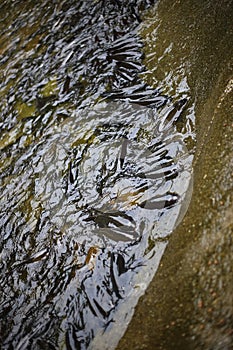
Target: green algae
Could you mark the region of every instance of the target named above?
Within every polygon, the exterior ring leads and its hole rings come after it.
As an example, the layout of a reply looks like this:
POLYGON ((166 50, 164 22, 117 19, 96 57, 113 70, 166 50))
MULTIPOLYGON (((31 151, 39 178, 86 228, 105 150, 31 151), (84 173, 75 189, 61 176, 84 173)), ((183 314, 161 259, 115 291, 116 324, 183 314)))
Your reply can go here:
POLYGON ((15 109, 17 112, 18 116, 18 120, 26 119, 26 118, 35 116, 37 108, 36 107, 36 103, 26 103, 21 101, 17 101, 16 106, 15 104, 15 109))
POLYGON ((41 95, 44 97, 49 97, 57 94, 58 90, 58 88, 57 77, 51 77, 41 90, 41 95))
POLYGON ((4 149, 4 148, 9 146, 17 142, 19 139, 23 134, 23 126, 21 122, 20 124, 18 124, 14 127, 8 132, 8 131, 4 133, 1 135, 0 144, 0 150, 4 149))

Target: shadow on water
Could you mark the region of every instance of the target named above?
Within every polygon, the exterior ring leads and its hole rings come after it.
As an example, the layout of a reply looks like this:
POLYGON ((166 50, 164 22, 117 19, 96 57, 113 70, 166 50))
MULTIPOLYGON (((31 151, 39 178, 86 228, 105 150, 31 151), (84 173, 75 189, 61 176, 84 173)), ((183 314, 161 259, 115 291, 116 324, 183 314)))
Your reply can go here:
POLYGON ((129 1, 127 5, 119 1, 92 1, 61 1, 56 4, 49 2, 2 2, 0 24, 0 57, 1 135, 0 144, 1 154, 0 167, 1 171, 0 220, 1 233, 0 260, 1 271, 0 338, 4 349, 57 349, 114 348, 129 322, 138 299, 153 277, 165 248, 169 236, 189 204, 187 194, 192 188, 193 129, 194 115, 188 87, 184 78, 181 90, 172 96, 165 95, 162 90, 152 88, 141 80, 140 75, 144 70, 142 62, 142 44, 137 35, 142 11, 153 1, 129 1))

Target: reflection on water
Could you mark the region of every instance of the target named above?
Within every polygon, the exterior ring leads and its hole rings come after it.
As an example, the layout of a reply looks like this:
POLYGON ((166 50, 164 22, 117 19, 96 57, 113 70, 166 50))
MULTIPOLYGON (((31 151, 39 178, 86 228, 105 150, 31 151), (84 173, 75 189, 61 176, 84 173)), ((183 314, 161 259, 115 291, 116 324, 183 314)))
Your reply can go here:
POLYGON ((61 1, 55 5, 45 1, 36 3, 3 2, 0 21, 1 39, 0 77, 1 115, 0 163, 1 175, 0 215, 1 239, 0 255, 1 275, 0 326, 1 342, 6 349, 57 349, 114 348, 132 315, 133 308, 154 274, 167 243, 168 238, 185 206, 186 191, 190 188, 192 156, 186 146, 188 139, 193 138, 192 125, 192 108, 187 90, 179 92, 174 101, 141 81, 139 75, 144 69, 142 62, 142 45, 136 34, 140 20, 139 13, 153 1, 131 1, 126 5, 120 2, 99 0, 87 2, 61 1))

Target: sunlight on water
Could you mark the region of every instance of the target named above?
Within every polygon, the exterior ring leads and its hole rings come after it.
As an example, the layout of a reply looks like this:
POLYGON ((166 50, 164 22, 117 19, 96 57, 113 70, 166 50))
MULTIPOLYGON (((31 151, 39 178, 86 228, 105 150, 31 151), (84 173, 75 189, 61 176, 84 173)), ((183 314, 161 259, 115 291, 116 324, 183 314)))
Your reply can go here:
POLYGON ((2 34, 0 38, 2 55, 0 60, 1 132, 0 144, 1 154, 0 166, 1 170, 0 218, 1 236, 0 258, 1 272, 1 341, 5 348, 26 349, 103 348, 103 332, 106 349, 114 348, 132 316, 134 307, 156 271, 170 234, 187 210, 192 189, 192 150, 187 141, 193 138, 193 110, 189 103, 188 86, 175 100, 144 83, 139 75, 144 69, 142 62, 142 45, 136 33, 140 21, 139 10, 144 10, 146 2, 138 1, 136 7, 114 4, 110 1, 108 7, 102 7, 102 2, 71 2, 55 5, 44 2, 35 6, 30 1, 23 8, 17 1, 14 10, 8 2, 3 2, 5 16, 1 15, 0 29, 2 34))

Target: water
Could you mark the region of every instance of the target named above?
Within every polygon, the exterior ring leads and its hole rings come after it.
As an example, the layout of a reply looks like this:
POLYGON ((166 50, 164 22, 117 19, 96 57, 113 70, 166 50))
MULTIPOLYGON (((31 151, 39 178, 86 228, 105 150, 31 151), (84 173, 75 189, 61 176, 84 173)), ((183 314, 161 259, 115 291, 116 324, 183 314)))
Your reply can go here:
POLYGON ((1 229, 0 264, 1 268, 0 339, 4 349, 113 349, 122 335, 132 315, 134 307, 155 273, 171 233, 184 214, 192 187, 192 149, 188 140, 193 139, 193 111, 187 84, 173 96, 151 87, 143 82, 144 67, 142 63, 143 45, 138 34, 141 12, 150 5, 150 1, 131 1, 127 5, 111 1, 61 1, 55 5, 45 1, 25 4, 5 1, 1 5, 0 32, 0 63, 1 129, 0 150, 1 211, 0 224, 1 229))

